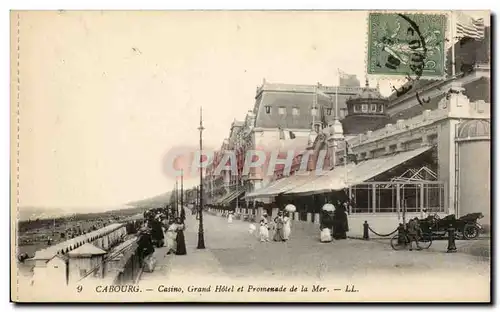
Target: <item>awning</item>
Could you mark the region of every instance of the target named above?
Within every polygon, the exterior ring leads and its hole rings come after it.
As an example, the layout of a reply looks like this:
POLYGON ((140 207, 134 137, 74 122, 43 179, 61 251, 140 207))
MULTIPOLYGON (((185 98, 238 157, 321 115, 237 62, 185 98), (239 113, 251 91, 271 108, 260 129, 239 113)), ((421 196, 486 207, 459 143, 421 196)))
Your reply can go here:
POLYGON ((279 180, 283 181, 279 184, 273 185, 262 192, 258 197, 267 197, 276 196, 282 193, 284 193, 292 189, 303 185, 317 178, 316 173, 314 172, 307 172, 307 174, 296 174, 279 180))
POLYGON ((279 185, 283 185, 288 182, 285 181, 286 178, 281 178, 281 179, 271 182, 266 186, 259 189, 255 191, 245 195, 246 200, 247 199, 263 197, 269 197, 265 195, 264 195, 268 189, 275 187, 279 185))
POLYGON ((347 173, 347 185, 357 185, 375 177, 412 159, 433 148, 430 146, 426 146, 414 150, 402 152, 384 157, 371 159, 359 163, 351 170, 347 173))
POLYGON ((431 149, 433 147, 423 147, 410 151, 397 153, 389 156, 371 159, 361 162, 356 165, 351 163, 346 166, 339 166, 330 171, 325 175, 319 176, 315 179, 306 182, 299 186, 290 189, 284 194, 301 194, 305 195, 320 194, 343 189, 350 186, 362 183, 406 162, 431 149))
POLYGON ((343 189, 347 187, 346 181, 347 173, 356 166, 353 164, 349 164, 346 166, 339 166, 330 171, 326 174, 317 176, 316 179, 313 180, 301 185, 302 186, 295 187, 284 193, 286 194, 296 194, 307 195, 320 194, 343 189))
POLYGON ((243 189, 235 191, 232 192, 221 201, 221 205, 227 205, 229 204, 235 199, 245 192, 245 190, 243 189))

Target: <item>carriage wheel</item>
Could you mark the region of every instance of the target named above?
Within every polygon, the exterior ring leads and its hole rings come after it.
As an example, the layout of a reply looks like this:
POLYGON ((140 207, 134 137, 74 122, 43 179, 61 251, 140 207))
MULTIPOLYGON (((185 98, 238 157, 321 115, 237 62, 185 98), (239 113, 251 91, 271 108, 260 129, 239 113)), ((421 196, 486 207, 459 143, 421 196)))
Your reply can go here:
POLYGON ((400 235, 396 235, 392 237, 390 243, 392 248, 397 251, 398 250, 406 249, 408 245, 408 241, 405 237, 401 242, 399 236, 400 235))
POLYGON ((463 229, 463 237, 468 240, 477 238, 479 235, 479 230, 477 226, 469 224, 466 224, 463 229))
POLYGON ((432 244, 432 236, 429 234, 425 233, 420 237, 419 242, 420 247, 424 249, 428 249, 432 244))

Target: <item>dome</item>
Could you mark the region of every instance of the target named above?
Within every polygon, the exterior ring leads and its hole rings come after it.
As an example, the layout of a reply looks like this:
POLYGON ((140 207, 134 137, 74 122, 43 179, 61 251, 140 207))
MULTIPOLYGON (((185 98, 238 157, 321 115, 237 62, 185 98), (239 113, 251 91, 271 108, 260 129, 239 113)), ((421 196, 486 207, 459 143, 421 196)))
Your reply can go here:
POLYGON ((358 101, 364 101, 371 99, 381 100, 385 100, 385 97, 382 96, 379 90, 379 88, 370 88, 368 82, 368 80, 366 80, 365 86, 362 91, 358 95, 351 97, 348 98, 348 102, 353 100, 358 101))
POLYGON ((489 120, 477 119, 473 119, 475 120, 470 120, 459 123, 457 129, 456 138, 460 140, 474 139, 485 138, 489 138, 490 134, 491 124, 489 120))

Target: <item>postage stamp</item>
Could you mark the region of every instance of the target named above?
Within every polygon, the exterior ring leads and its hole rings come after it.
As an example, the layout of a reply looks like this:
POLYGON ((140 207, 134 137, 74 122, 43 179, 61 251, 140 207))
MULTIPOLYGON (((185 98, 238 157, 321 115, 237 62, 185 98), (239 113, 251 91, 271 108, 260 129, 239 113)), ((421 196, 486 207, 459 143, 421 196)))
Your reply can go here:
POLYGON ((445 47, 447 18, 446 14, 421 14, 381 13, 369 13, 368 27, 367 74, 372 75, 379 75, 430 78, 439 78, 445 76, 446 64, 446 52, 445 47))
POLYGON ((11 301, 20 302, 386 302, 487 302, 491 300, 490 231, 491 227, 490 92, 489 36, 489 25, 480 26, 479 18, 488 19, 488 12, 474 12, 474 24, 459 24, 475 30, 473 43, 456 47, 456 59, 475 61, 456 68, 465 74, 435 81, 409 81, 398 89, 386 82, 370 84, 365 67, 366 21, 370 18, 370 75, 436 77, 444 75, 444 15, 379 13, 352 11, 11 11, 11 107, 10 229, 11 301))

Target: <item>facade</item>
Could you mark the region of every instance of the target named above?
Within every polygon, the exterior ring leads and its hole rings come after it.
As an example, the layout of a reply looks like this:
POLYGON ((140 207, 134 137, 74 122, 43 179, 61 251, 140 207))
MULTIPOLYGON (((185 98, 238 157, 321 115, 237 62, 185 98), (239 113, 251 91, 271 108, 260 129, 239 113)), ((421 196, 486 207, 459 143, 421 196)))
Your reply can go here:
MULTIPOLYGON (((364 220, 370 220, 376 229, 392 231, 405 218, 423 215, 424 210, 441 215, 452 214, 459 216, 473 212, 482 212, 485 217, 481 222, 490 223, 490 66, 489 28, 486 28, 486 37, 481 41, 461 40, 455 45, 455 63, 449 62, 448 77, 442 80, 410 80, 385 99, 376 88, 353 86, 326 87, 319 84, 315 86, 271 84, 265 81, 257 90, 255 106, 252 112, 255 119, 254 127, 245 132, 250 134, 245 143, 246 148, 287 149, 289 142, 294 141, 300 146, 299 137, 307 138, 295 156, 289 176, 284 173, 284 168, 277 167, 272 178, 257 170, 241 178, 246 184, 246 201, 259 202, 258 206, 276 209, 292 202, 299 209, 293 217, 304 221, 319 222, 319 209, 326 202, 335 202, 340 198, 352 200, 356 203, 349 213, 353 227, 361 229, 364 220), (319 177, 312 174, 318 168, 331 170, 326 176, 319 177), (307 154, 307 174, 298 174, 303 160, 307 154), (456 71, 451 70, 452 63, 456 71)), ((247 210, 237 209, 237 213, 246 214, 247 210)))
MULTIPOLYGON (((434 110, 425 110, 420 114, 407 119, 400 119, 381 128, 354 135, 345 136, 345 142, 331 145, 316 141, 312 148, 316 155, 322 150, 334 147, 334 168, 324 176, 311 175, 305 178, 287 177, 278 180, 252 196, 273 198, 276 208, 291 203, 297 206, 296 219, 306 221, 319 222, 319 209, 326 202, 335 202, 340 198, 352 198, 356 202, 350 213, 350 222, 354 228, 361 229, 363 221, 367 220, 379 231, 392 231, 405 217, 422 216, 424 210, 440 215, 455 214, 459 216, 473 212, 481 212, 486 217, 480 221, 487 226, 490 222, 490 205, 489 201, 490 183, 490 104, 482 100, 472 102, 466 95, 460 79, 456 79, 445 93, 434 110)), ((334 141, 335 132, 326 128, 323 133, 327 140, 334 141)), ((313 173, 315 163, 307 169, 313 173)), ((343 125, 348 121, 346 116, 343 125)))
POLYGON ((250 200, 241 200, 245 192, 250 193, 269 184, 274 179, 258 168, 252 169, 246 174, 242 172, 246 151, 257 149, 269 153, 278 149, 287 150, 291 148, 300 148, 316 138, 315 133, 333 123, 335 115, 342 119, 347 109, 347 100, 351 97, 358 95, 367 89, 376 92, 377 88, 360 87, 357 78, 351 75, 349 80, 341 86, 305 85, 275 84, 264 80, 262 85, 257 87, 254 108, 247 113, 244 121, 236 121, 232 124, 228 138, 224 142, 219 151, 215 153, 214 160, 207 170, 204 187, 209 199, 209 203, 215 206, 223 206, 236 208, 236 197, 240 198, 237 206, 253 206, 250 200), (238 175, 230 176, 228 172, 221 175, 214 175, 215 169, 222 160, 222 156, 225 150, 235 151, 238 170, 238 175), (336 105, 334 99, 337 92, 336 105))

